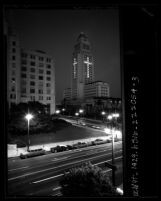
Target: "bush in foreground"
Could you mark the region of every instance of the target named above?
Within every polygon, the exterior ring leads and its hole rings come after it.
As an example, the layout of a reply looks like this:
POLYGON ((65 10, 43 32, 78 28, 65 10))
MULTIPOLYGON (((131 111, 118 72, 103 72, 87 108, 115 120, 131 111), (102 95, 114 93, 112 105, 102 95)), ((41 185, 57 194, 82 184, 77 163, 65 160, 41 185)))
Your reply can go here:
POLYGON ((64 176, 60 182, 61 190, 62 195, 66 197, 106 197, 119 196, 119 194, 116 190, 112 185, 107 174, 103 173, 102 169, 97 166, 94 166, 90 163, 86 163, 81 166, 76 168, 69 169, 69 173, 65 173, 64 176))

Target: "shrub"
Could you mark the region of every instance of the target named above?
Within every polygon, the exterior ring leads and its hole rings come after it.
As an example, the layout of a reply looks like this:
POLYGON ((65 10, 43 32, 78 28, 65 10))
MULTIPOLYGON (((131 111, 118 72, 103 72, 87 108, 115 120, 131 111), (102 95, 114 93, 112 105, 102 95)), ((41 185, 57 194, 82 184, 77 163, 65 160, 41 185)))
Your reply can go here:
POLYGON ((69 173, 65 173, 61 181, 60 180, 61 191, 62 195, 66 197, 104 197, 119 196, 118 192, 116 190, 111 184, 110 180, 107 174, 103 173, 102 169, 97 166, 94 166, 90 163, 85 163, 79 167, 73 168, 69 170, 69 173))

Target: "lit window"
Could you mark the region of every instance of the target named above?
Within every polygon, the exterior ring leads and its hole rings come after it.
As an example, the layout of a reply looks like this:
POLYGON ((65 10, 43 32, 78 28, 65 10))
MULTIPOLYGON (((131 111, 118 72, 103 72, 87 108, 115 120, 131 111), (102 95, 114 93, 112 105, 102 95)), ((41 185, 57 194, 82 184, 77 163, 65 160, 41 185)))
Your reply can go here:
POLYGON ((86 63, 87 69, 87 78, 89 78, 89 66, 93 63, 89 62, 89 57, 87 57, 87 61, 84 61, 85 65, 86 63))
POLYGON ((74 69, 73 74, 74 72, 74 80, 76 77, 76 67, 77 63, 75 57, 74 60, 74 64, 73 62, 74 69))

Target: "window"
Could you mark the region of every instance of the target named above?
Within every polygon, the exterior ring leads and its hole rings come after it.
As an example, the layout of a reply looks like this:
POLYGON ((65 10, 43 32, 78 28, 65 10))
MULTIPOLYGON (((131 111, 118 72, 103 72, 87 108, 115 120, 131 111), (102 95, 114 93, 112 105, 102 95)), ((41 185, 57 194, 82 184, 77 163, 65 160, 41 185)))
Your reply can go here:
POLYGON ((35 101, 35 96, 30 96, 30 99, 33 101, 35 101))
POLYGON ((12 68, 16 68, 16 63, 12 63, 12 68))
POLYGON ((35 79, 35 75, 32 75, 31 73, 30 77, 31 79, 35 79))
POLYGON ((43 94, 43 90, 41 89, 39 89, 38 92, 39 94, 43 94))
POLYGON ((49 75, 51 74, 51 71, 46 71, 46 74, 49 75))
POLYGON ((16 51, 16 49, 14 48, 12 48, 12 52, 15 53, 16 51))
POLYGON ((47 91, 47 94, 50 94, 51 92, 49 88, 47 91))
POLYGON ((48 82, 49 81, 52 79, 49 77, 46 78, 48 82))
POLYGON ((39 82, 39 86, 42 87, 43 87, 43 82, 39 82))
POLYGON ((14 56, 12 56, 12 60, 16 60, 16 57, 14 56))
POLYGON ((35 70, 36 69, 32 68, 31 67, 30 72, 35 72, 35 70))
POLYGON ((39 73, 42 74, 43 74, 44 71, 41 69, 39 69, 39 73))
POLYGON ((21 64, 26 65, 27 64, 27 60, 22 60, 21 64))
POLYGON ((35 93, 35 89, 30 89, 30 93, 35 93))
POLYGON ((26 74, 21 74, 22 79, 23 78, 26 78, 27 77, 26 74))
POLYGON ((27 84, 26 80, 22 80, 21 83, 22 86, 25 86, 27 84))
POLYGON ((31 66, 35 66, 35 62, 31 61, 30 64, 31 66))
POLYGON ((15 70, 12 70, 12 76, 16 75, 15 74, 15 70))
POLYGON ((35 86, 35 82, 33 81, 31 81, 30 84, 31 86, 35 86))
POLYGON ((51 62, 51 59, 49 58, 46 59, 47 62, 51 62))
POLYGON ((31 59, 35 59, 35 55, 32 55, 31 53, 30 57, 31 59))
POLYGON ((44 64, 43 63, 39 63, 39 67, 44 67, 44 64))
POLYGON ((16 42, 14 41, 12 41, 12 45, 15 46, 16 44, 16 42))
POLYGON ((51 97, 47 96, 49 97, 46 97, 46 100, 51 100, 51 97))
POLYGON ((45 66, 49 69, 51 69, 51 65, 49 65, 45 66))
POLYGON ((21 93, 26 93, 26 88, 21 88, 21 93))
POLYGON ((39 61, 43 61, 45 59, 43 57, 39 57, 39 61))
POLYGON ((39 76, 39 80, 43 80, 43 76, 39 76))
POLYGON ((21 57, 23 58, 27 58, 27 54, 25 53, 21 53, 21 57))
POLYGON ((43 100, 43 96, 39 96, 39 100, 43 100))
POLYGON ((50 83, 46 83, 46 87, 50 87, 52 85, 50 83))
POLYGON ((12 99, 16 99, 16 94, 10 94, 10 98, 12 99))
POLYGON ((15 92, 15 86, 12 86, 11 89, 12 92, 15 92))
POLYGON ((27 68, 23 66, 21 68, 22 71, 27 71, 27 68))

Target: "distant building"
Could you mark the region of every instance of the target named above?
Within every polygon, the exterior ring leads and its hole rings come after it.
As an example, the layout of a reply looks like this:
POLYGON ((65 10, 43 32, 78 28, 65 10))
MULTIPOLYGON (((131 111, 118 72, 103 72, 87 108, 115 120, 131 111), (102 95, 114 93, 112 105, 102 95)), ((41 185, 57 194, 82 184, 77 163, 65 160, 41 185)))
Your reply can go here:
POLYGON ((38 101, 43 104, 47 105, 51 114, 55 113, 55 74, 54 61, 52 57, 44 52, 39 50, 25 50, 20 47, 19 40, 15 32, 13 32, 11 28, 5 29, 6 40, 6 44, 7 76, 7 99, 10 108, 12 104, 17 104, 21 102, 38 101))
POLYGON ((71 88, 67 88, 65 89, 64 90, 63 95, 63 99, 64 99, 68 100, 66 101, 71 100, 71 88))
POLYGON ((89 83, 94 81, 94 61, 93 56, 91 50, 91 46, 89 41, 87 37, 84 33, 81 32, 77 39, 76 45, 74 47, 73 57, 72 72, 72 87, 71 85, 72 93, 72 99, 84 99, 84 88, 85 84, 89 83))
POLYGON ((96 82, 92 82, 85 85, 84 92, 85 99, 86 99, 94 97, 109 97, 110 95, 109 88, 109 84, 105 82, 99 81, 94 81, 96 82))

